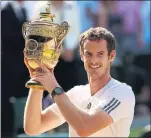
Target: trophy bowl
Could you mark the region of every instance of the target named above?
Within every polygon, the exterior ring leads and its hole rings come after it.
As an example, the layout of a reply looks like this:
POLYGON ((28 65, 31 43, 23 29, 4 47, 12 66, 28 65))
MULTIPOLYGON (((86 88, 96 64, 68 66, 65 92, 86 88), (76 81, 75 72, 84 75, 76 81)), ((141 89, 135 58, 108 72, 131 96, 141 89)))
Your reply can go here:
MULTIPOLYGON (((46 65, 47 68, 50 69, 54 68, 57 64, 61 53, 62 51, 62 43, 69 31, 69 27, 70 28, 67 22, 62 22, 61 25, 57 24, 53 22, 53 18, 56 17, 50 11, 50 5, 49 3, 47 9, 46 7, 46 12, 42 13, 40 13, 40 19, 38 20, 33 21, 29 22, 25 22, 22 27, 22 31, 25 42, 24 54, 26 58, 28 61, 29 66, 34 70, 36 71, 36 70, 40 71, 40 67, 39 66, 36 62, 37 60, 41 62, 46 65)), ((44 89, 44 87, 38 82, 31 79, 24 85, 28 88, 35 88, 44 89)))

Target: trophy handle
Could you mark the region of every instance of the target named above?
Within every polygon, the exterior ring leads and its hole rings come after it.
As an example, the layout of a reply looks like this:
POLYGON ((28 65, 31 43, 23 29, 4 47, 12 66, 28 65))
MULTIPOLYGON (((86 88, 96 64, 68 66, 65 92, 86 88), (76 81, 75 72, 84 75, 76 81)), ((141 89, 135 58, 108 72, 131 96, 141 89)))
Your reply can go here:
POLYGON ((68 33, 70 28, 69 24, 65 21, 61 23, 60 27, 60 31, 61 35, 60 33, 57 39, 59 40, 58 46, 60 49, 61 45, 61 44, 65 38, 68 33))

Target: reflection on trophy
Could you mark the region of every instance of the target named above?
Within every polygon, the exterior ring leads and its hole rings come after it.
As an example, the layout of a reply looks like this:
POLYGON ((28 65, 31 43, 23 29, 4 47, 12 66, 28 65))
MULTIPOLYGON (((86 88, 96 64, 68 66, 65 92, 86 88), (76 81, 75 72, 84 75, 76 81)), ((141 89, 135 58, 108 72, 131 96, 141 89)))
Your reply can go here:
MULTIPOLYGON (((25 57, 27 58, 29 66, 33 69, 36 70, 41 70, 38 68, 40 68, 36 62, 37 60, 41 62, 47 66, 47 68, 51 69, 55 67, 57 65, 59 57, 61 53, 62 49, 62 43, 66 36, 69 30, 69 26, 67 22, 62 22, 61 25, 57 24, 53 22, 53 18, 56 16, 50 12, 50 5, 48 2, 48 7, 46 8, 46 12, 42 13, 40 13, 40 18, 41 19, 30 22, 28 22, 24 23, 22 27, 22 31, 25 41, 25 50, 24 48, 25 57)), ((26 83, 26 87, 29 88, 35 88, 44 89, 42 85, 38 82, 31 80, 30 80, 26 83)))

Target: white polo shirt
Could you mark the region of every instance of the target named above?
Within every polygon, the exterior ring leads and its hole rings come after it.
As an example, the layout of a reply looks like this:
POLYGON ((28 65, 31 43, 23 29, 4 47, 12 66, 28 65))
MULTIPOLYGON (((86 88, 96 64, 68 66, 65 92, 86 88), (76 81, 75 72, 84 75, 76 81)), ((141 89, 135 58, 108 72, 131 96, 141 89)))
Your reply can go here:
MULTIPOLYGON (((91 97, 89 84, 86 85, 76 86, 67 92, 67 94, 73 103, 74 104, 78 107, 90 113, 96 108, 99 107, 101 111, 102 110, 106 111, 112 118, 114 122, 110 125, 103 129, 98 131, 95 133, 89 136, 90 137, 128 137, 130 133, 130 126, 131 126, 134 114, 135 101, 135 97, 134 95, 131 87, 124 83, 122 83, 112 78, 105 86, 92 96, 91 97)), ((60 125, 66 122, 64 118, 56 104, 54 104, 48 108, 53 111, 60 119, 60 125)), ((75 130, 69 125, 69 137, 79 137, 75 130)))

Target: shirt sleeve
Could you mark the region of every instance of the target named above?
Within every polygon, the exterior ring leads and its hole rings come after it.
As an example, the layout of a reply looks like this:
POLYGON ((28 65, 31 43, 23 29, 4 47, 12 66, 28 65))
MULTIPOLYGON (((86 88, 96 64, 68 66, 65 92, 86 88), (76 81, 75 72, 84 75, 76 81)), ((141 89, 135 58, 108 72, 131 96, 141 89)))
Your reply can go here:
POLYGON ((60 120, 60 124, 58 125, 61 125, 66 122, 63 116, 58 107, 56 103, 52 104, 49 108, 48 106, 49 109, 47 110, 51 110, 54 114, 56 114, 60 120))
POLYGON ((99 109, 100 108, 109 114, 112 118, 114 122, 116 122, 123 118, 127 118, 128 117, 133 116, 134 112, 135 100, 133 93, 133 91, 132 90, 128 88, 124 88, 124 89, 119 88, 114 92, 115 91, 111 92, 115 94, 109 96, 108 100, 104 101, 104 103, 99 105, 99 109))

